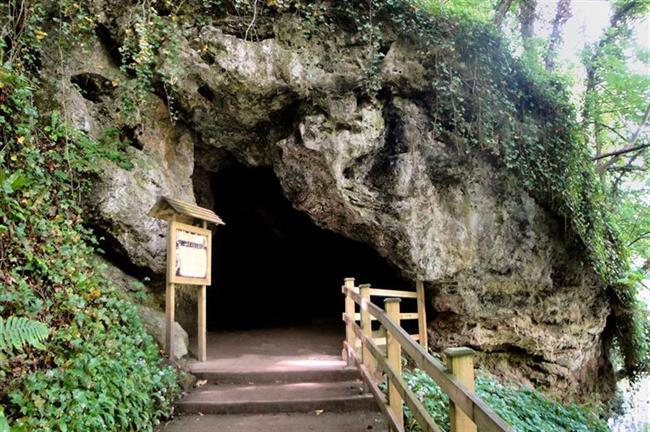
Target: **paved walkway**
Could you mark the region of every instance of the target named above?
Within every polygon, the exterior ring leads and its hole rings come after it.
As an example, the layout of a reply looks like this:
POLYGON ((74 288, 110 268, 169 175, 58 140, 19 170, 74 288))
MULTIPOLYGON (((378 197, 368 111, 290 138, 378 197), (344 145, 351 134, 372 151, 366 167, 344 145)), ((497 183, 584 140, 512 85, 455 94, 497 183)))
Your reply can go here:
POLYGON ((386 431, 386 425, 379 413, 371 412, 351 412, 349 413, 323 413, 319 415, 312 413, 300 413, 253 415, 228 415, 216 416, 202 415, 181 416, 176 418, 164 428, 164 432, 313 432, 351 432, 386 431))
POLYGON ((208 334, 207 362, 189 362, 188 368, 199 380, 200 385, 176 403, 176 411, 179 415, 162 427, 162 432, 249 432, 272 431, 285 432, 312 431, 336 432, 387 431, 386 425, 371 395, 365 393, 357 370, 349 367, 341 360, 340 353, 344 335, 343 326, 316 326, 221 332, 208 334))
MULTIPOLYGON (((190 371, 195 372, 211 371, 217 373, 274 372, 316 369, 326 367, 341 367, 346 366, 341 359, 342 342, 345 336, 343 325, 322 324, 298 327, 286 327, 266 329, 257 329, 241 331, 212 332, 207 335, 207 362, 194 362, 189 365, 190 371)), ((193 340, 189 346, 196 346, 193 340)))

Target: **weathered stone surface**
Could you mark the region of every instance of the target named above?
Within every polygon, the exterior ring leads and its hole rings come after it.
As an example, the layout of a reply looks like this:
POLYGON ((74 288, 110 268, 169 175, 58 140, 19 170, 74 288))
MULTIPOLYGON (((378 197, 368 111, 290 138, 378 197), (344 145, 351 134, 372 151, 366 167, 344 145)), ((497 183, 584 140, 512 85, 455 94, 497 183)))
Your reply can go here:
POLYGON ((597 375, 610 377, 606 364, 599 364, 604 354, 601 337, 609 311, 608 301, 600 282, 569 245, 556 221, 529 196, 508 184, 508 180, 480 156, 464 157, 435 139, 424 112, 412 101, 396 98, 391 103, 402 135, 398 143, 388 142, 380 112, 361 108, 347 121, 356 134, 346 129, 337 131, 324 116, 306 117, 299 125, 297 135, 279 143, 282 156, 274 165, 287 194, 296 207, 309 213, 315 221, 333 230, 370 243, 382 254, 397 264, 408 276, 428 281, 429 295, 434 312, 430 317, 431 346, 438 350, 451 346, 469 345, 486 354, 484 364, 499 375, 520 380, 524 377, 534 386, 594 391, 593 384, 606 393, 610 380, 597 381, 597 375))
MULTIPOLYGON (((135 127, 142 149, 133 151, 143 162, 130 172, 109 165, 94 193, 91 208, 99 226, 114 240, 114 248, 137 266, 161 275, 164 268, 164 226, 144 215, 160 193, 192 201, 195 193, 203 204, 210 204, 209 177, 233 158, 251 166, 272 166, 289 200, 319 225, 369 244, 399 268, 405 276, 425 280, 431 307, 430 330, 432 347, 438 351, 450 346, 468 345, 480 352, 483 365, 495 374, 563 391, 607 391, 611 378, 603 347, 603 332, 610 311, 603 287, 556 217, 525 193, 493 159, 477 151, 468 154, 453 142, 442 142, 425 104, 426 72, 406 43, 394 41, 380 66, 384 88, 381 97, 359 97, 363 49, 342 31, 328 39, 317 38, 288 45, 294 18, 274 20, 272 37, 258 42, 246 41, 211 26, 191 28, 182 44, 179 79, 172 92, 183 121, 173 124, 161 99, 151 94, 149 105, 141 107, 141 120, 135 127)), ((71 101, 67 107, 76 124, 94 133, 110 119, 100 108, 116 101, 118 96, 102 95, 97 102, 87 100, 66 86, 62 94, 71 101)), ((94 60, 69 66, 68 75, 95 74, 112 81, 120 71, 94 60)), ((119 36, 127 22, 126 15, 106 23, 119 36)))
MULTIPOLYGON (((106 47, 97 40, 90 40, 92 47, 87 51, 72 54, 62 69, 63 77, 57 77, 53 85, 59 107, 71 123, 96 138, 102 138, 112 129, 133 145, 129 149, 134 168, 127 170, 110 162, 104 167, 92 193, 88 194, 86 203, 93 217, 92 223, 112 246, 113 252, 128 258, 135 266, 161 274, 165 268, 165 244, 166 223, 149 218, 146 214, 162 194, 194 203, 194 197, 191 177, 194 165, 194 141, 190 132, 179 122, 174 122, 163 100, 151 93, 133 115, 136 120, 124 119, 117 108, 121 97, 118 88, 111 83, 126 79, 120 73, 118 66, 114 64, 106 47), (95 90, 101 85, 104 90, 95 90)), ((49 66, 57 71, 61 70, 59 63, 49 66)))
MULTIPOLYGON (((139 311, 144 325, 147 330, 156 340, 160 346, 164 346, 165 342, 165 336, 166 322, 165 313, 145 306, 140 306, 139 311)), ((173 337, 173 345, 174 349, 173 356, 176 359, 180 359, 188 354, 189 337, 187 333, 178 322, 174 322, 173 337)))
POLYGON ((155 273, 162 274, 166 267, 166 223, 152 218, 146 215, 160 196, 169 196, 189 202, 194 202, 191 179, 193 164, 193 143, 189 134, 181 129, 174 129, 169 121, 168 112, 160 100, 155 100, 148 112, 152 117, 142 124, 140 138, 144 149, 134 151, 135 167, 129 171, 111 164, 105 167, 99 181, 90 195, 90 207, 94 216, 93 223, 110 237, 116 251, 128 257, 135 266, 149 269, 155 273))

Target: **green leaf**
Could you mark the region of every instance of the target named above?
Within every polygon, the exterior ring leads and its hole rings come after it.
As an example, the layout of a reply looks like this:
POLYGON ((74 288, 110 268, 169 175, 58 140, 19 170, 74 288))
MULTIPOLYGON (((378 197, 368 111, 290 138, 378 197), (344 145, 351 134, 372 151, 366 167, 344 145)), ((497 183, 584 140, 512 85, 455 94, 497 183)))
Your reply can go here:
POLYGON ((4 408, 0 406, 0 432, 10 432, 10 427, 6 418, 4 414, 4 408))
POLYGON ((7 319, 0 317, 0 350, 9 353, 22 350, 25 345, 29 345, 39 349, 43 349, 46 347, 41 343, 49 336, 49 330, 47 326, 41 322, 30 320, 24 317, 19 317, 11 316, 7 319))
MULTIPOLYGON (((16 191, 17 191, 28 183, 29 179, 22 171, 16 171, 7 178, 2 181, 2 187, 6 194, 11 194, 16 191)), ((3 174, 3 176, 7 174, 3 174)))
POLYGON ((67 174, 64 171, 60 170, 56 170, 54 174, 55 174, 56 177, 63 181, 67 181, 69 178, 67 174))

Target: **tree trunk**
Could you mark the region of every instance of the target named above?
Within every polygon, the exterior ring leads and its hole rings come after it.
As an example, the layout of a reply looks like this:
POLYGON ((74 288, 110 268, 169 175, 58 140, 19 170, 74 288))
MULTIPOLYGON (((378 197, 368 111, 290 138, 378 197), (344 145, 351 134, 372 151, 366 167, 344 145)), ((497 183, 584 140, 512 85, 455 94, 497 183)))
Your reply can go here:
POLYGON ((493 20, 494 26, 501 27, 503 21, 507 13, 510 9, 514 0, 500 0, 495 9, 493 20))
POLYGON ((571 0, 559 0, 557 4, 555 17, 554 17, 552 25, 552 30, 545 56, 545 66, 548 71, 552 71, 555 67, 555 63, 559 48, 563 39, 563 29, 565 24, 572 15, 571 6, 571 0))
POLYGON ((537 0, 521 0, 519 8, 519 14, 520 32, 524 48, 527 52, 531 52, 532 50, 531 40, 534 35, 534 27, 536 15, 537 0))

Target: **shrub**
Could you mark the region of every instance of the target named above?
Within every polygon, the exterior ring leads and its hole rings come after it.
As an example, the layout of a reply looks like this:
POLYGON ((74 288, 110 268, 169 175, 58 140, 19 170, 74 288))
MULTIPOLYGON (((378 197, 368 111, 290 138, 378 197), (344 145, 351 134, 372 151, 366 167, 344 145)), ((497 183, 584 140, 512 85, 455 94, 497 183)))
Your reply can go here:
MULTIPOLYGON (((586 407, 573 404, 564 405, 547 398, 536 390, 506 386, 486 377, 478 377, 476 381, 476 393, 482 399, 504 420, 512 426, 516 432, 609 432, 607 424, 586 407)), ((408 385, 418 396, 437 424, 445 431, 449 431, 449 418, 448 414, 449 400, 447 396, 427 374, 417 369, 413 371, 405 371, 404 376, 408 385)), ((410 411, 406 408, 407 427, 412 431, 420 430, 410 411)))
POLYGON ((178 390, 174 368, 162 365, 156 343, 144 330, 133 304, 103 276, 104 269, 95 265, 96 242, 90 231, 84 227, 80 201, 102 158, 108 157, 119 163, 124 161, 124 152, 110 146, 115 140, 99 143, 68 127, 53 113, 44 124, 33 103, 31 82, 23 75, 7 65, 0 67, 0 266, 0 316, 17 315, 42 322, 51 329, 51 337, 43 342, 45 351, 26 347, 21 354, 12 353, 0 362, 0 402, 15 431, 151 430, 157 419, 170 411, 170 401, 178 390))

